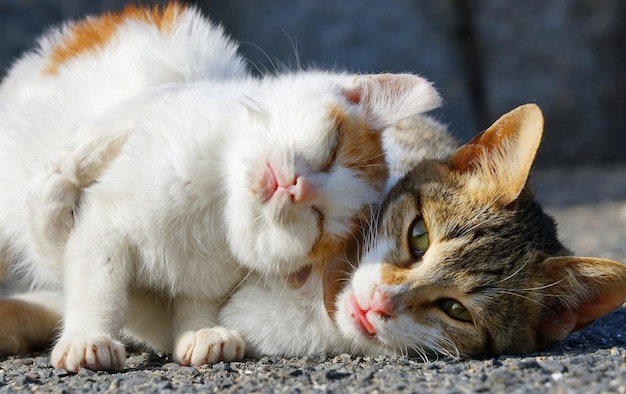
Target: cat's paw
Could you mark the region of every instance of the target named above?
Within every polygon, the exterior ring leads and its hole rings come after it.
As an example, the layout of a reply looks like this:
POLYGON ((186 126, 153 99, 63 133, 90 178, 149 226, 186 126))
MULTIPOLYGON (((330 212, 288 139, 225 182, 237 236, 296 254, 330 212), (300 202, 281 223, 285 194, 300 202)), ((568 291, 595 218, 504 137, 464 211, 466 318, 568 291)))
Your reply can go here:
POLYGON ((240 360, 244 357, 245 343, 239 334, 222 327, 213 327, 198 330, 185 332, 177 338, 173 355, 175 361, 181 365, 189 366, 190 365, 194 366, 217 363, 222 361, 226 362, 240 360))
POLYGON ((122 370, 125 365, 125 360, 126 356, 124 346, 121 342, 117 341, 106 335, 72 339, 65 339, 62 337, 55 346, 51 354, 51 363, 56 368, 65 369, 76 373, 80 367, 96 371, 103 370, 122 370))

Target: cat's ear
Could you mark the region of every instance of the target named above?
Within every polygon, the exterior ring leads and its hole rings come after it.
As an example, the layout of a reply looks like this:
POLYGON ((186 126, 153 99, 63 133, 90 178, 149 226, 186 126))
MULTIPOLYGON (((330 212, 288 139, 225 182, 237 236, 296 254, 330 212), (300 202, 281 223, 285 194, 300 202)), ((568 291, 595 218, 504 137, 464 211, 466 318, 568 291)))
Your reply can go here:
POLYGON ((448 162, 451 168, 460 173, 474 175, 476 191, 485 195, 490 200, 496 199, 505 205, 516 200, 525 186, 541 140, 543 131, 543 114, 536 104, 525 104, 500 117, 493 125, 456 151, 451 157, 448 162))
POLYGON ((425 79, 416 75, 408 74, 369 74, 355 77, 351 82, 351 86, 343 91, 344 97, 352 104, 358 105, 366 116, 368 123, 373 129, 380 130, 392 125, 405 118, 437 108, 441 103, 441 99, 438 93, 431 83, 425 79))
POLYGON ((611 312, 626 302, 626 264, 605 259, 574 257, 552 257, 547 259, 538 266, 537 274, 544 285, 542 292, 546 292, 543 303, 544 307, 536 332, 538 343, 545 346, 560 341, 573 332, 585 328, 595 320, 611 312))

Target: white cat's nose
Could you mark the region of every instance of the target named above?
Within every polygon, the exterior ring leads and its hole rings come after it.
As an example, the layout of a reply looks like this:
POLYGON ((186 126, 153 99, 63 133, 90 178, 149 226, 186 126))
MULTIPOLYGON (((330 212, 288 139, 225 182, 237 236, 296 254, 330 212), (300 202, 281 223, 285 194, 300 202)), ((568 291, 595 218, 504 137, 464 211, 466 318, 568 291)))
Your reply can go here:
POLYGON ((315 181, 309 176, 301 175, 286 175, 274 169, 268 162, 267 164, 264 173, 259 184, 259 193, 264 202, 274 198, 288 198, 291 202, 300 204, 310 202, 314 197, 317 189, 315 181))

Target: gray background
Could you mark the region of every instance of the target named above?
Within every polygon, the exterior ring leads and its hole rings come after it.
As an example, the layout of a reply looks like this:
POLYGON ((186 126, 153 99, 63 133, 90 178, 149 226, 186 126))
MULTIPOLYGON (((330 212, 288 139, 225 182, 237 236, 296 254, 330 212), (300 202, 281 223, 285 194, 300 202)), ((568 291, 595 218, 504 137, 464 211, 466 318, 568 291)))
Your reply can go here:
MULTIPOLYGON (((241 50, 260 70, 273 69, 272 63, 293 68, 300 62, 304 67, 336 68, 362 72, 417 72, 435 82, 447 103, 436 115, 451 126, 464 141, 486 127, 503 113, 523 103, 536 102, 543 108, 546 118, 546 131, 538 162, 541 166, 603 164, 626 160, 626 22, 626 2, 622 0, 536 0, 514 1, 492 0, 343 0, 339 1, 307 0, 200 0, 196 3, 216 21, 221 22, 242 45, 241 50)), ((14 57, 32 45, 34 38, 51 25, 70 18, 75 19, 89 13, 120 9, 126 2, 122 0, 0 0, 0 69, 5 69, 14 57)))

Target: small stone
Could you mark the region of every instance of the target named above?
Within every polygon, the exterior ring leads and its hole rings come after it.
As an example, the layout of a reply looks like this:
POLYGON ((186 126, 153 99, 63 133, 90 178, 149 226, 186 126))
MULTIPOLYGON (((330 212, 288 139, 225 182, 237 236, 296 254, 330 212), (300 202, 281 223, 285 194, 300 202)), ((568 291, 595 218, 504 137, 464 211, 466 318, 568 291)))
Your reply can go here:
POLYGON ((174 387, 171 381, 163 381, 165 382, 160 382, 157 386, 159 390, 174 390, 174 387))
POLYGON ((86 368, 79 368, 77 375, 83 377, 90 377, 96 374, 96 372, 86 368))
POLYGON ((174 362, 170 362, 163 365, 163 369, 168 370, 177 370, 181 368, 182 367, 178 364, 174 362))

